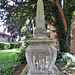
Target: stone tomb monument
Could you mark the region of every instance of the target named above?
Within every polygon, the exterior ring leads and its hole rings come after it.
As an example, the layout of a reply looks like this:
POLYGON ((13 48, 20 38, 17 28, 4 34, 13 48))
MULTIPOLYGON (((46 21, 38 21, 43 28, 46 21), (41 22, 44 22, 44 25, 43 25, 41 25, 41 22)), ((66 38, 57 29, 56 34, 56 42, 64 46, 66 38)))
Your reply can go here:
MULTIPOLYGON (((46 35, 45 22, 44 10, 43 1, 42 0, 38 0, 37 5, 37 9, 36 24, 36 30, 35 30, 33 38, 32 38, 27 41, 29 44, 29 45, 26 50, 26 56, 27 62, 29 66, 29 71, 28 71, 27 75, 55 75, 59 75, 59 72, 57 68, 54 64, 56 60, 57 52, 57 51, 54 46, 51 46, 52 43, 54 43, 54 41, 49 39, 46 35)), ((24 70, 21 75, 25 75, 26 75, 26 74, 24 74, 24 70)))

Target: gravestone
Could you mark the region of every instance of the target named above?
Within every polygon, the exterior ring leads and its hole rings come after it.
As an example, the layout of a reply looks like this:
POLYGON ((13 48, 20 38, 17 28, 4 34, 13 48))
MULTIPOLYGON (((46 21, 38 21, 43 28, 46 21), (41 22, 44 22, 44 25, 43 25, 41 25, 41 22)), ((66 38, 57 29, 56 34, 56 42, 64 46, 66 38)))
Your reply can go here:
MULTIPOLYGON (((26 56, 27 62, 29 66, 29 70, 27 74, 28 75, 59 75, 59 72, 57 68, 54 64, 56 60, 57 52, 56 48, 50 44, 54 43, 55 42, 46 36, 45 21, 44 10, 43 1, 42 0, 38 0, 37 5, 37 9, 36 24, 36 30, 35 30, 33 38, 32 38, 27 41, 29 44, 29 45, 26 50, 26 56)), ((21 75, 27 75, 23 73, 22 73, 21 75)))

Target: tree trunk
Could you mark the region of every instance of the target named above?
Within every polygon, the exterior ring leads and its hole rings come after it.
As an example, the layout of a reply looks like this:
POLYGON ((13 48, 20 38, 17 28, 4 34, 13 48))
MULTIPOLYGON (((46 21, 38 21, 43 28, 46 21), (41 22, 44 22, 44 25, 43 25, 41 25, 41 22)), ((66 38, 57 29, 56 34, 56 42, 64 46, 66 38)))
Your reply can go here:
POLYGON ((59 31, 57 31, 58 38, 59 44, 59 48, 60 52, 69 52, 69 45, 67 44, 65 32, 63 29, 62 32, 60 27, 59 31), (60 33, 60 31, 61 31, 61 32, 60 33))
POLYGON ((65 32, 67 32, 67 26, 66 19, 62 10, 58 0, 56 0, 56 4, 61 15, 61 17, 63 21, 65 32))

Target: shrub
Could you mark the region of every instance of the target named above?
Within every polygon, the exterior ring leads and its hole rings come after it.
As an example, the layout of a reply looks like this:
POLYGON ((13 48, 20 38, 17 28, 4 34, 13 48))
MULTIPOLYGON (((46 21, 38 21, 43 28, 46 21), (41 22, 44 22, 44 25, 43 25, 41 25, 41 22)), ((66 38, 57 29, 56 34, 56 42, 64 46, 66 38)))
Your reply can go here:
POLYGON ((4 47, 4 49, 9 49, 10 47, 10 43, 6 43, 4 47))
POLYGON ((19 48, 20 48, 20 43, 12 43, 0 42, 0 50, 8 49, 19 48))
POLYGON ((64 66, 71 67, 75 66, 75 57, 74 56, 69 53, 64 53, 58 52, 57 54, 57 58, 56 63, 60 64, 58 65, 60 66, 64 66), (74 57, 74 59, 72 58, 74 57))
POLYGON ((75 67, 75 60, 69 59, 67 64, 69 68, 70 67, 75 67))
POLYGON ((21 63, 25 63, 26 65, 26 59, 25 55, 26 47, 22 47, 20 50, 19 56, 20 58, 21 63))
POLYGON ((10 49, 16 48, 20 48, 20 43, 10 43, 10 49))
POLYGON ((27 63, 25 55, 26 48, 27 48, 29 44, 27 43, 25 43, 25 46, 20 49, 20 51, 19 55, 21 63, 25 63, 26 64, 27 63))
POLYGON ((2 50, 11 48, 10 47, 10 43, 6 43, 0 42, 0 49, 2 50))

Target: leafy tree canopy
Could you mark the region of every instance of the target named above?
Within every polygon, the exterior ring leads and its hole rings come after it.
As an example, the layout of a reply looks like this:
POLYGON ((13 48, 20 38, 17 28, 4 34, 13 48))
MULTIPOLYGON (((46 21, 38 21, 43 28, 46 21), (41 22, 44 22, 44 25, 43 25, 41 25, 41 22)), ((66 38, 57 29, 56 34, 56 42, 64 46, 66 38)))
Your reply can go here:
MULTIPOLYGON (((56 31, 58 35, 58 39, 60 47, 60 51, 63 52, 63 51, 67 51, 66 49, 70 50, 69 49, 70 41, 68 43, 68 41, 70 38, 70 33, 71 21, 72 13, 75 9, 75 0, 47 0, 43 0, 44 2, 45 16, 46 24, 50 24, 54 26, 56 29, 56 31), (67 43, 66 41, 67 38, 67 43), (63 3, 61 2, 63 1, 63 3)), ((28 19, 30 20, 28 24, 32 29, 32 25, 33 23, 35 27, 36 10, 37 4, 37 0, 1 0, 0 3, 0 8, 5 10, 5 12, 9 12, 7 14, 6 20, 7 20, 6 24, 7 22, 7 25, 11 25, 11 23, 15 24, 15 27, 21 31, 21 28, 26 25, 27 19, 28 19)))

